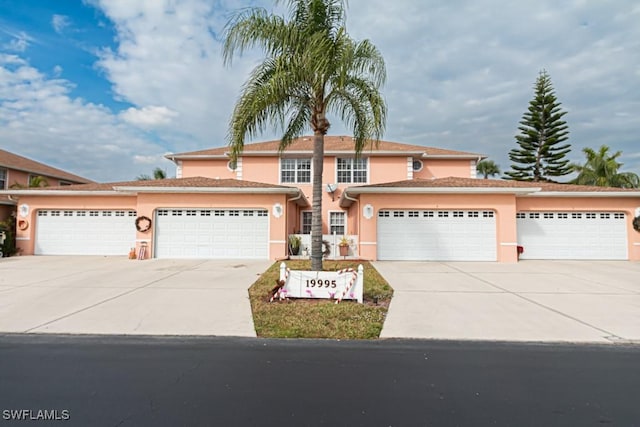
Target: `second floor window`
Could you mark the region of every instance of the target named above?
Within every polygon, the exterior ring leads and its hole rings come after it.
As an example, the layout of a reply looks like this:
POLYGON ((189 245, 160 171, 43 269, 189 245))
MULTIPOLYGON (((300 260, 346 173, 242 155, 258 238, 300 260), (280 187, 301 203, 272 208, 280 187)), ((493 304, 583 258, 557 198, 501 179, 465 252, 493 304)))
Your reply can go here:
POLYGON ((7 175, 7 170, 5 169, 0 168, 0 190, 2 190, 6 189, 7 175))
POLYGON ((281 161, 281 183, 311 183, 311 159, 282 158, 281 161))
POLYGON ((338 183, 366 183, 367 181, 368 158, 337 158, 337 179, 338 183))

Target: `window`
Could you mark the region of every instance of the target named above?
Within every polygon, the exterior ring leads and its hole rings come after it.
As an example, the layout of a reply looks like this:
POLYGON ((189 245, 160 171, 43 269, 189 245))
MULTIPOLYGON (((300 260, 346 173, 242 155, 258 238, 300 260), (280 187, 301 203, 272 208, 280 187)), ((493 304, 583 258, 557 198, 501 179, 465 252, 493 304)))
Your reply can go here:
POLYGON ((0 168, 0 190, 2 190, 6 189, 7 177, 7 169, 4 169, 0 168))
POLYGON ((414 172, 417 172, 422 170, 423 168, 423 163, 421 160, 415 159, 412 162, 412 168, 414 172))
POLYGON ((368 159, 364 158, 360 158, 356 159, 352 158, 337 158, 337 179, 338 183, 366 183, 367 179, 368 159))
POLYGON ((311 232, 312 220, 312 211, 304 211, 302 212, 301 225, 301 233, 304 234, 310 234, 311 232))
POLYGON ((330 234, 345 235, 345 212, 330 212, 329 214, 330 234))
POLYGON ((281 161, 281 183, 311 183, 311 159, 282 158, 281 161))

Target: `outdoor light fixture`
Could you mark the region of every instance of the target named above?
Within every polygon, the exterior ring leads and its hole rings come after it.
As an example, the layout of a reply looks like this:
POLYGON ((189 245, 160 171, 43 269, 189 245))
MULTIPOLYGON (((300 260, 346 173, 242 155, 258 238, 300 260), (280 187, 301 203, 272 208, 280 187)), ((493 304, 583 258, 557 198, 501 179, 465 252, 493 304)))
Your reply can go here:
POLYGON ((328 183, 330 184, 326 184, 326 189, 327 193, 330 193, 332 197, 332 201, 334 201, 334 194, 337 189, 337 184, 333 183, 328 183))

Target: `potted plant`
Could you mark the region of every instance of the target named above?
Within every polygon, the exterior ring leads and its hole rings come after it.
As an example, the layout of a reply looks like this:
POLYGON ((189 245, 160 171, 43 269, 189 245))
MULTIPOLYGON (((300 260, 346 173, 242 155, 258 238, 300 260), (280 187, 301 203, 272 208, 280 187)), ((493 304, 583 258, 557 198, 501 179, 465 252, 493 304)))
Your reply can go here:
POLYGON ((349 247, 349 240, 344 236, 343 236, 340 241, 339 246, 339 252, 340 256, 344 256, 343 257, 348 255, 349 247))
POLYGON ((293 234, 291 235, 290 235, 288 240, 289 244, 289 250, 291 255, 298 255, 300 250, 301 242, 301 237, 293 234))

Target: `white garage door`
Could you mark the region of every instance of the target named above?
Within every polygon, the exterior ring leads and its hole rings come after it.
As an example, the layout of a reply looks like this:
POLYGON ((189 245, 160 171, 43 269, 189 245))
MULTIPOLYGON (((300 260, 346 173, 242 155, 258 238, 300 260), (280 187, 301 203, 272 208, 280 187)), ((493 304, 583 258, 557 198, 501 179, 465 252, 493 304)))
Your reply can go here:
POLYGON ((225 209, 159 209, 156 213, 155 235, 156 239, 156 258, 198 258, 221 259, 268 259, 268 214, 267 210, 225 209))
POLYGON ((131 248, 135 246, 136 238, 135 218, 137 212, 122 210, 38 210, 37 214, 35 244, 34 254, 39 255, 116 255, 127 256, 131 248))
POLYGON ((517 216, 518 244, 523 246, 524 252, 520 255, 520 259, 564 259, 609 260, 628 260, 627 245, 627 221, 624 213, 604 212, 518 212, 517 216))
POLYGON ((496 230, 495 213, 491 211, 434 210, 382 210, 378 212, 377 237, 377 257, 381 260, 426 260, 449 261, 493 261, 497 260, 496 247, 496 230))

